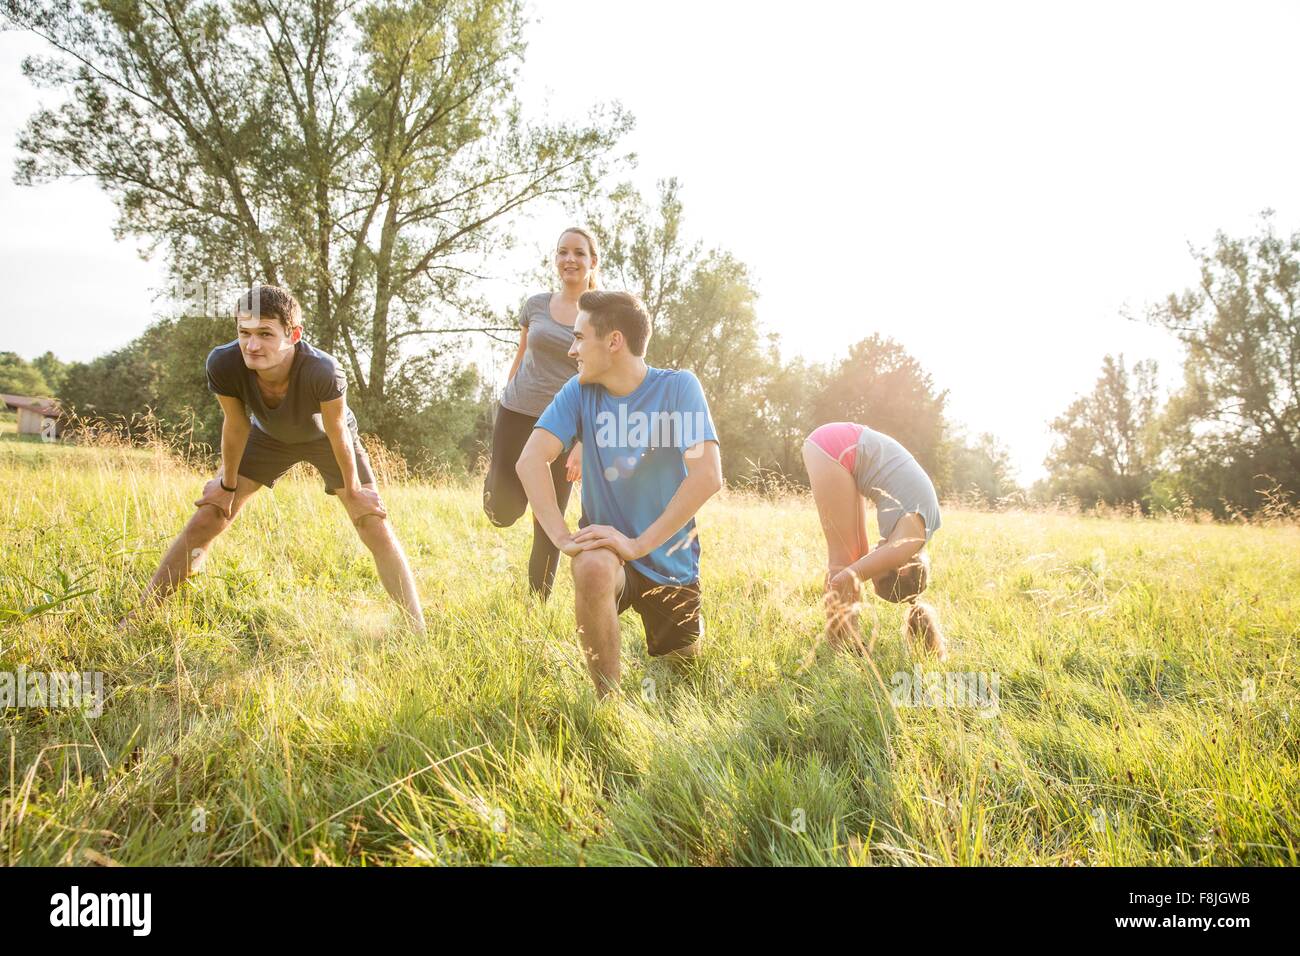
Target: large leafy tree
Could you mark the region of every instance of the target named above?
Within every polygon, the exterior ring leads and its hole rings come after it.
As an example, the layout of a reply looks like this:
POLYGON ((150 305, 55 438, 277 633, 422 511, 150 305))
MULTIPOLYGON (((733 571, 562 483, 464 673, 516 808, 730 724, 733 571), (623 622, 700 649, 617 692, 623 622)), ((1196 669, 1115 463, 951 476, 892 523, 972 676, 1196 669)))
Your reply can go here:
POLYGON ((950 468, 945 415, 948 391, 937 389, 930 375, 898 342, 877 333, 851 346, 847 357, 829 371, 825 385, 814 402, 815 422, 850 421, 860 423, 889 435, 904 444, 941 489, 948 483, 950 468))
POLYGON ((705 391, 724 452, 724 467, 729 478, 750 476, 769 469, 780 469, 786 456, 775 417, 784 410, 769 401, 769 387, 781 370, 774 338, 761 330, 756 310, 757 294, 748 267, 724 249, 705 250, 704 244, 686 239, 680 183, 675 178, 660 182, 653 205, 628 186, 616 188, 607 200, 588 208, 586 215, 600 244, 602 278, 606 287, 632 291, 645 302, 654 326, 646 360, 658 367, 689 369, 697 375, 705 391))
POLYGON ((973 503, 997 506, 1020 490, 1015 478, 1010 450, 992 434, 984 432, 972 441, 960 433, 950 436, 951 476, 947 486, 953 493, 973 499, 973 503))
POLYGON ((1263 504, 1259 491, 1277 486, 1293 500, 1300 499, 1300 231, 1286 238, 1275 234, 1266 213, 1259 233, 1240 240, 1219 233, 1212 248, 1196 252, 1199 275, 1198 286, 1172 296, 1150 312, 1151 321, 1175 334, 1186 348, 1185 386, 1172 400, 1165 418, 1167 439, 1178 470, 1178 484, 1198 505, 1222 512, 1228 508, 1251 510, 1263 504))
POLYGON ((51 394, 52 389, 41 368, 25 360, 15 352, 0 352, 0 393, 18 395, 26 397, 43 397, 51 394))
POLYGON ((512 88, 524 49, 518 0, 151 0, 0 0, 7 21, 47 39, 55 55, 26 60, 24 70, 36 84, 68 93, 62 106, 38 110, 19 137, 18 183, 35 183, 65 176, 94 177, 118 204, 118 235, 136 235, 163 253, 177 281, 233 287, 259 281, 286 284, 302 299, 315 342, 345 359, 358 400, 380 403, 397 375, 404 340, 440 330, 473 328, 485 312, 468 281, 484 255, 509 240, 504 228, 512 214, 536 200, 592 189, 630 121, 617 108, 595 112, 584 125, 531 125, 522 118, 512 88))
POLYGON ((1151 483, 1156 476, 1160 451, 1156 362, 1148 360, 1136 363, 1130 373, 1123 358, 1107 355, 1092 392, 1076 399, 1050 426, 1057 439, 1046 463, 1051 493, 1070 495, 1088 504, 1103 502, 1112 505, 1147 501, 1151 483))

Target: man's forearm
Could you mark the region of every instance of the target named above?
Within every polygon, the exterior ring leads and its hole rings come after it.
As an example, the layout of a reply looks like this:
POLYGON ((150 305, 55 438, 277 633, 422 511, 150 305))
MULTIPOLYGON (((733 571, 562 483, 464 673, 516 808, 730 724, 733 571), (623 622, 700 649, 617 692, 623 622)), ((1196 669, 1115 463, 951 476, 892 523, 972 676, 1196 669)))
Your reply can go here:
POLYGON ((558 504, 549 463, 537 455, 523 455, 517 462, 516 470, 535 517, 552 542, 558 547, 571 535, 558 504))
POLYGON ((679 487, 663 512, 636 540, 637 548, 641 555, 648 554, 662 545, 676 534, 721 487, 716 477, 706 472, 689 474, 679 487))
POLYGON ((352 491, 360 486, 353 443, 350 431, 345 425, 329 422, 326 426, 326 432, 347 490, 352 491))
POLYGON ((221 443, 221 451, 223 484, 228 487, 236 487, 239 469, 251 429, 251 425, 246 419, 242 422, 227 415, 223 421, 221 443))

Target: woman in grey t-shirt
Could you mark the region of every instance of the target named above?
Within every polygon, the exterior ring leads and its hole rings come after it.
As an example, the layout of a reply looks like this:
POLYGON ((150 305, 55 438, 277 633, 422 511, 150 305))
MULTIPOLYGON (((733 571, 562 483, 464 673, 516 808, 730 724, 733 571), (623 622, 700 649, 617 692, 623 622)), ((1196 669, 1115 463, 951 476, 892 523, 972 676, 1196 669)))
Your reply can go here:
MULTIPOLYGON (((496 527, 510 526, 523 515, 528 500, 516 473, 515 464, 537 421, 563 384, 578 372, 575 360, 568 357, 581 294, 597 287, 598 254, 594 238, 584 229, 573 227, 562 232, 556 246, 555 265, 561 284, 560 291, 535 294, 524 301, 520 316, 520 342, 495 419, 490 464, 484 487, 484 510, 496 527)), ((529 566, 529 588, 547 598, 553 585, 559 552, 535 519, 529 566)), ((552 475, 561 512, 566 506, 573 482, 581 476, 581 445, 577 443, 566 461, 559 456, 552 465, 552 475)))
POLYGON ((836 646, 858 647, 857 623, 861 584, 871 580, 877 595, 892 602, 909 604, 905 620, 906 633, 943 659, 948 651, 934 608, 917 600, 928 584, 930 564, 925 547, 942 523, 938 499, 931 479, 909 451, 892 437, 855 422, 832 422, 816 428, 805 441, 803 456, 827 545, 828 565, 825 581, 829 639, 836 646), (872 550, 867 535, 864 501, 874 502, 882 541, 872 550))

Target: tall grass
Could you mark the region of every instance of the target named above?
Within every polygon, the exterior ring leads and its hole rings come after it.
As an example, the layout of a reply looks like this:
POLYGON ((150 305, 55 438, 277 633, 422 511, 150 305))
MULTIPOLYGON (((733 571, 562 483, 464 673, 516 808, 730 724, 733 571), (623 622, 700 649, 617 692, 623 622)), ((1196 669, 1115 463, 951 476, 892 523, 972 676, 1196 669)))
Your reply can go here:
POLYGON ((56 707, 0 709, 0 861, 15 864, 106 862, 133 864, 1296 864, 1300 835, 1300 755, 1295 667, 1300 600, 1300 530, 950 511, 933 545, 933 600, 954 650, 946 663, 909 656, 896 607, 871 604, 863 622, 880 633, 872 660, 833 655, 819 644, 820 533, 810 501, 723 495, 701 515, 706 646, 695 667, 680 672, 647 657, 636 616, 623 618, 624 694, 597 705, 573 637, 572 584, 565 568, 549 605, 526 596, 527 523, 497 531, 483 517, 477 488, 408 483, 385 492, 391 516, 415 566, 431 629, 423 639, 404 632, 342 510, 311 477, 259 493, 214 551, 202 576, 132 630, 114 629, 188 514, 202 477, 149 451, 49 446, 0 436, 0 671, 102 670, 107 700, 98 719, 56 707), (897 672, 936 671, 997 674, 999 709, 901 706, 889 693, 897 672))

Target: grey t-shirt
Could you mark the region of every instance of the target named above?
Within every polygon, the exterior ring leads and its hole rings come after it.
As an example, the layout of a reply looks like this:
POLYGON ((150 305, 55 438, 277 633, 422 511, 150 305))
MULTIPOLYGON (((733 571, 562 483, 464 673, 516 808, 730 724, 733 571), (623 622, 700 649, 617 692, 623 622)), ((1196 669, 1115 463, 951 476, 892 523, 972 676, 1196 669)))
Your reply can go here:
POLYGON ((545 410, 561 387, 577 373, 577 363, 567 355, 574 339, 573 329, 554 320, 549 312, 552 293, 542 293, 528 297, 521 309, 520 326, 529 330, 525 352, 516 376, 506 385, 501 397, 502 406, 517 413, 537 417, 545 410))
MULTIPOLYGON (((268 408, 256 382, 256 373, 245 365, 238 340, 212 349, 206 363, 209 390, 216 394, 241 399, 250 414, 254 425, 271 437, 287 444, 299 444, 328 438, 324 430, 320 408, 322 402, 343 397, 347 384, 344 370, 332 356, 301 341, 296 345, 287 394, 275 408, 268 408)), ((347 409, 347 425, 355 437, 358 424, 352 411, 347 409)))
POLYGON ((908 450, 892 437, 864 426, 858 440, 853 475, 860 493, 876 505, 878 526, 882 537, 888 537, 901 515, 913 512, 920 513, 925 523, 927 541, 941 525, 941 515, 936 492, 928 475, 908 450))

